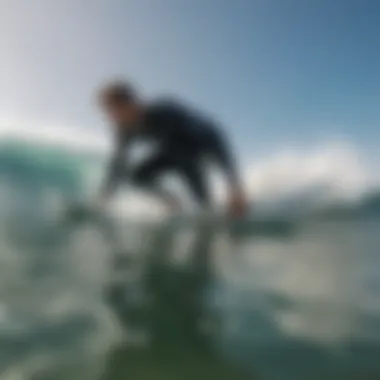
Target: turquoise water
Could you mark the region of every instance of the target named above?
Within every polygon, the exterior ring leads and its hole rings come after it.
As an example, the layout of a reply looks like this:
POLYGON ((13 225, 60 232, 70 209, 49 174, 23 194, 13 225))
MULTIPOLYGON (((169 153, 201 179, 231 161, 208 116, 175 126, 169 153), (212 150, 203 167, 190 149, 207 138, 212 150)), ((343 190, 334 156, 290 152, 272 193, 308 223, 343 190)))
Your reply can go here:
POLYGON ((84 190, 83 176, 88 164, 74 155, 58 155, 56 151, 26 150, 8 146, 0 151, 0 175, 2 206, 0 213, 0 376, 0 380, 37 379, 251 379, 285 380, 310 379, 376 379, 380 377, 380 339, 379 210, 377 196, 365 197, 360 204, 346 205, 294 216, 286 222, 258 221, 233 230, 208 225, 170 226, 164 223, 149 225, 130 220, 79 220, 65 225, 59 217, 59 200, 82 198, 84 190))

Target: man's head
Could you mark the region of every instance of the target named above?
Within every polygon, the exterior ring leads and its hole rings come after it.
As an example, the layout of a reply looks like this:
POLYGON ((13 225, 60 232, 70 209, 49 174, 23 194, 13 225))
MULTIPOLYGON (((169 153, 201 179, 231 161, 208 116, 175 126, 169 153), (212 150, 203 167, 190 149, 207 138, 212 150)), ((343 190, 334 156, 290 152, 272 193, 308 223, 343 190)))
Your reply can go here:
POLYGON ((119 126, 126 126, 135 124, 139 120, 141 113, 141 108, 138 96, 137 96, 135 88, 130 84, 126 82, 114 82, 107 85, 100 90, 100 103, 102 108, 110 119, 113 122, 119 126))

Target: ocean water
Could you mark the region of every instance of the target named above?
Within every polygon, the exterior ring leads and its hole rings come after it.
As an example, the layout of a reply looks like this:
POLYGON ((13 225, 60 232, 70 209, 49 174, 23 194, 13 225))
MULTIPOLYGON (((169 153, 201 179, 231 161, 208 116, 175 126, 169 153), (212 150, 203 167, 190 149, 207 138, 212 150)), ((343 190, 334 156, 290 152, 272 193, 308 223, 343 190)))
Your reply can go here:
POLYGON ((62 203, 85 198, 89 167, 98 165, 95 158, 13 141, 5 141, 0 147, 0 330, 0 380, 185 379, 265 379, 269 380, 380 379, 380 254, 380 201, 373 189, 354 199, 334 197, 333 203, 320 194, 327 188, 325 182, 291 198, 256 205, 253 219, 241 225, 231 226, 207 222, 170 223, 160 219, 148 222, 112 212, 106 217, 62 219, 62 203))

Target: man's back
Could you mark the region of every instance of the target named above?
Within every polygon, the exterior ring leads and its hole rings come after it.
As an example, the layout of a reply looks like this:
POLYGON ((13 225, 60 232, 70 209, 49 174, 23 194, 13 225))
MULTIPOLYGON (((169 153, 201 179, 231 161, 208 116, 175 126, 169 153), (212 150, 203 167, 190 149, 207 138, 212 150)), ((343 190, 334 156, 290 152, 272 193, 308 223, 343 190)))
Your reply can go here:
POLYGON ((164 149, 183 150, 190 150, 194 152, 204 147, 213 130, 211 123, 207 121, 196 112, 180 102, 172 99, 159 99, 147 105, 144 113, 144 117, 140 126, 134 131, 128 131, 126 130, 122 132, 125 140, 146 139, 158 144, 164 149))

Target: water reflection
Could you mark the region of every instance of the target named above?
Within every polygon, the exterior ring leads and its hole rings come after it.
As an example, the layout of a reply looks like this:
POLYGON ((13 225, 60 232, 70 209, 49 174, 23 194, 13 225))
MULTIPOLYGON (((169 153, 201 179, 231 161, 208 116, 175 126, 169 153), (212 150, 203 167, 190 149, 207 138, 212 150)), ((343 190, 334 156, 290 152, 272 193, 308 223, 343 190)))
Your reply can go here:
POLYGON ((140 285, 144 288, 144 295, 140 294, 140 307, 123 307, 126 303, 125 296, 128 291, 121 285, 114 285, 108 289, 108 299, 123 324, 132 337, 132 341, 110 354, 106 374, 107 378, 114 379, 182 379, 253 379, 236 366, 228 361, 217 349, 214 338, 218 328, 218 315, 208 310, 204 301, 205 292, 212 281, 213 274, 211 268, 212 245, 217 232, 210 226, 199 226, 196 232, 196 238, 187 264, 182 266, 174 265, 168 252, 172 252, 171 247, 176 232, 169 227, 161 228, 154 235, 154 241, 150 241, 151 249, 147 256, 146 268, 142 276, 140 285), (133 334, 140 334, 140 339, 133 339, 133 334))

